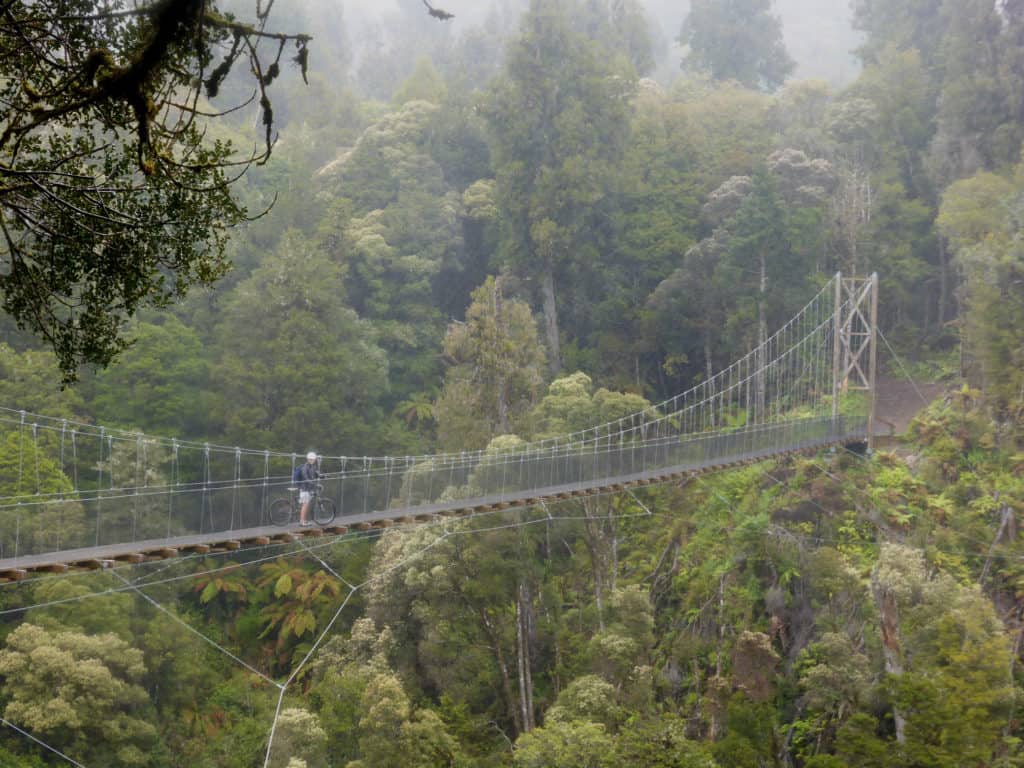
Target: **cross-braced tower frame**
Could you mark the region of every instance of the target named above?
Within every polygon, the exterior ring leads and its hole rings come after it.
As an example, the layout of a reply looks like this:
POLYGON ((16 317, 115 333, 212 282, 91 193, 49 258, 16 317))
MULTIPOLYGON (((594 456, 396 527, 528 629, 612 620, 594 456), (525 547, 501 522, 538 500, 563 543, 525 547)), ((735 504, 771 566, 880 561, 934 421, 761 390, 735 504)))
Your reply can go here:
POLYGON ((874 430, 876 398, 877 326, 878 292, 878 274, 874 273, 867 277, 844 277, 837 272, 835 283, 835 299, 833 361, 833 418, 838 418, 840 397, 849 390, 869 392, 869 411, 867 423, 867 440, 869 449, 874 447, 874 430))

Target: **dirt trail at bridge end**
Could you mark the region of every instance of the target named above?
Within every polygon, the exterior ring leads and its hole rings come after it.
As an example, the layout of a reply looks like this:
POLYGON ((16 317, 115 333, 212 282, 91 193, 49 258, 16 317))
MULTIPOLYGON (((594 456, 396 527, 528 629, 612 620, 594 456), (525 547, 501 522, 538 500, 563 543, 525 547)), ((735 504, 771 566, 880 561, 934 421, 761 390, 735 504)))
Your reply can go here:
POLYGON ((916 414, 942 394, 946 388, 944 384, 933 382, 912 382, 905 377, 882 375, 877 378, 876 383, 877 391, 875 429, 877 437, 884 439, 903 435, 916 414))

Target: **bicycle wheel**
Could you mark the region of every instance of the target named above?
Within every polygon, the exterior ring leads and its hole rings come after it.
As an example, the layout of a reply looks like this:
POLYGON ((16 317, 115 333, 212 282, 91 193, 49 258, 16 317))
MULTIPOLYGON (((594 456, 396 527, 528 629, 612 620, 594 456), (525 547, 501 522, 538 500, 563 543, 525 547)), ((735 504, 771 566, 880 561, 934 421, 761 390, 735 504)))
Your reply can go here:
POLYGON ((292 504, 290 499, 286 498, 279 498, 272 502, 269 509, 269 517, 271 522, 276 525, 281 526, 287 525, 292 520, 292 504))
POLYGON ((314 506, 314 519, 317 524, 323 526, 329 524, 334 520, 336 512, 336 506, 332 499, 324 497, 318 497, 314 506))

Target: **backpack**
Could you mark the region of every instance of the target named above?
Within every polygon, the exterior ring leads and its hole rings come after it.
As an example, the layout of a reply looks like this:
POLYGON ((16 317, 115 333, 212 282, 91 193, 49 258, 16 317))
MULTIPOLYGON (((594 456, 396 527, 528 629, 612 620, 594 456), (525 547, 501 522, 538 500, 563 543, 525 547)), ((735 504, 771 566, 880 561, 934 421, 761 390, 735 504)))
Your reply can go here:
POLYGON ((303 480, 302 473, 303 465, 301 464, 295 468, 292 478, 293 483, 298 483, 303 480))

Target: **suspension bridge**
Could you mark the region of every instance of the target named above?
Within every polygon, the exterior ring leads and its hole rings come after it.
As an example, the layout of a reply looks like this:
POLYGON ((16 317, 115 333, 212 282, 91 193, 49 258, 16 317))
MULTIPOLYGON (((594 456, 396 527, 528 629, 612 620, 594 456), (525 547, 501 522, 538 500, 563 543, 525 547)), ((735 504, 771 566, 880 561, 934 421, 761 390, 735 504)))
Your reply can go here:
POLYGON ((176 556, 293 541, 300 536, 333 535, 437 518, 621 491, 790 453, 871 440, 874 421, 878 276, 852 278, 836 274, 794 317, 745 356, 690 389, 649 408, 579 432, 532 442, 508 440, 502 448, 418 456, 320 456, 323 491, 335 504, 338 517, 327 527, 272 526, 267 515, 272 502, 289 494, 293 468, 302 458, 291 452, 247 449, 159 437, 0 408, 0 432, 17 446, 16 459, 0 469, 6 481, 0 500, 0 580, 20 580, 32 572, 63 572, 71 568, 102 568, 176 556))

